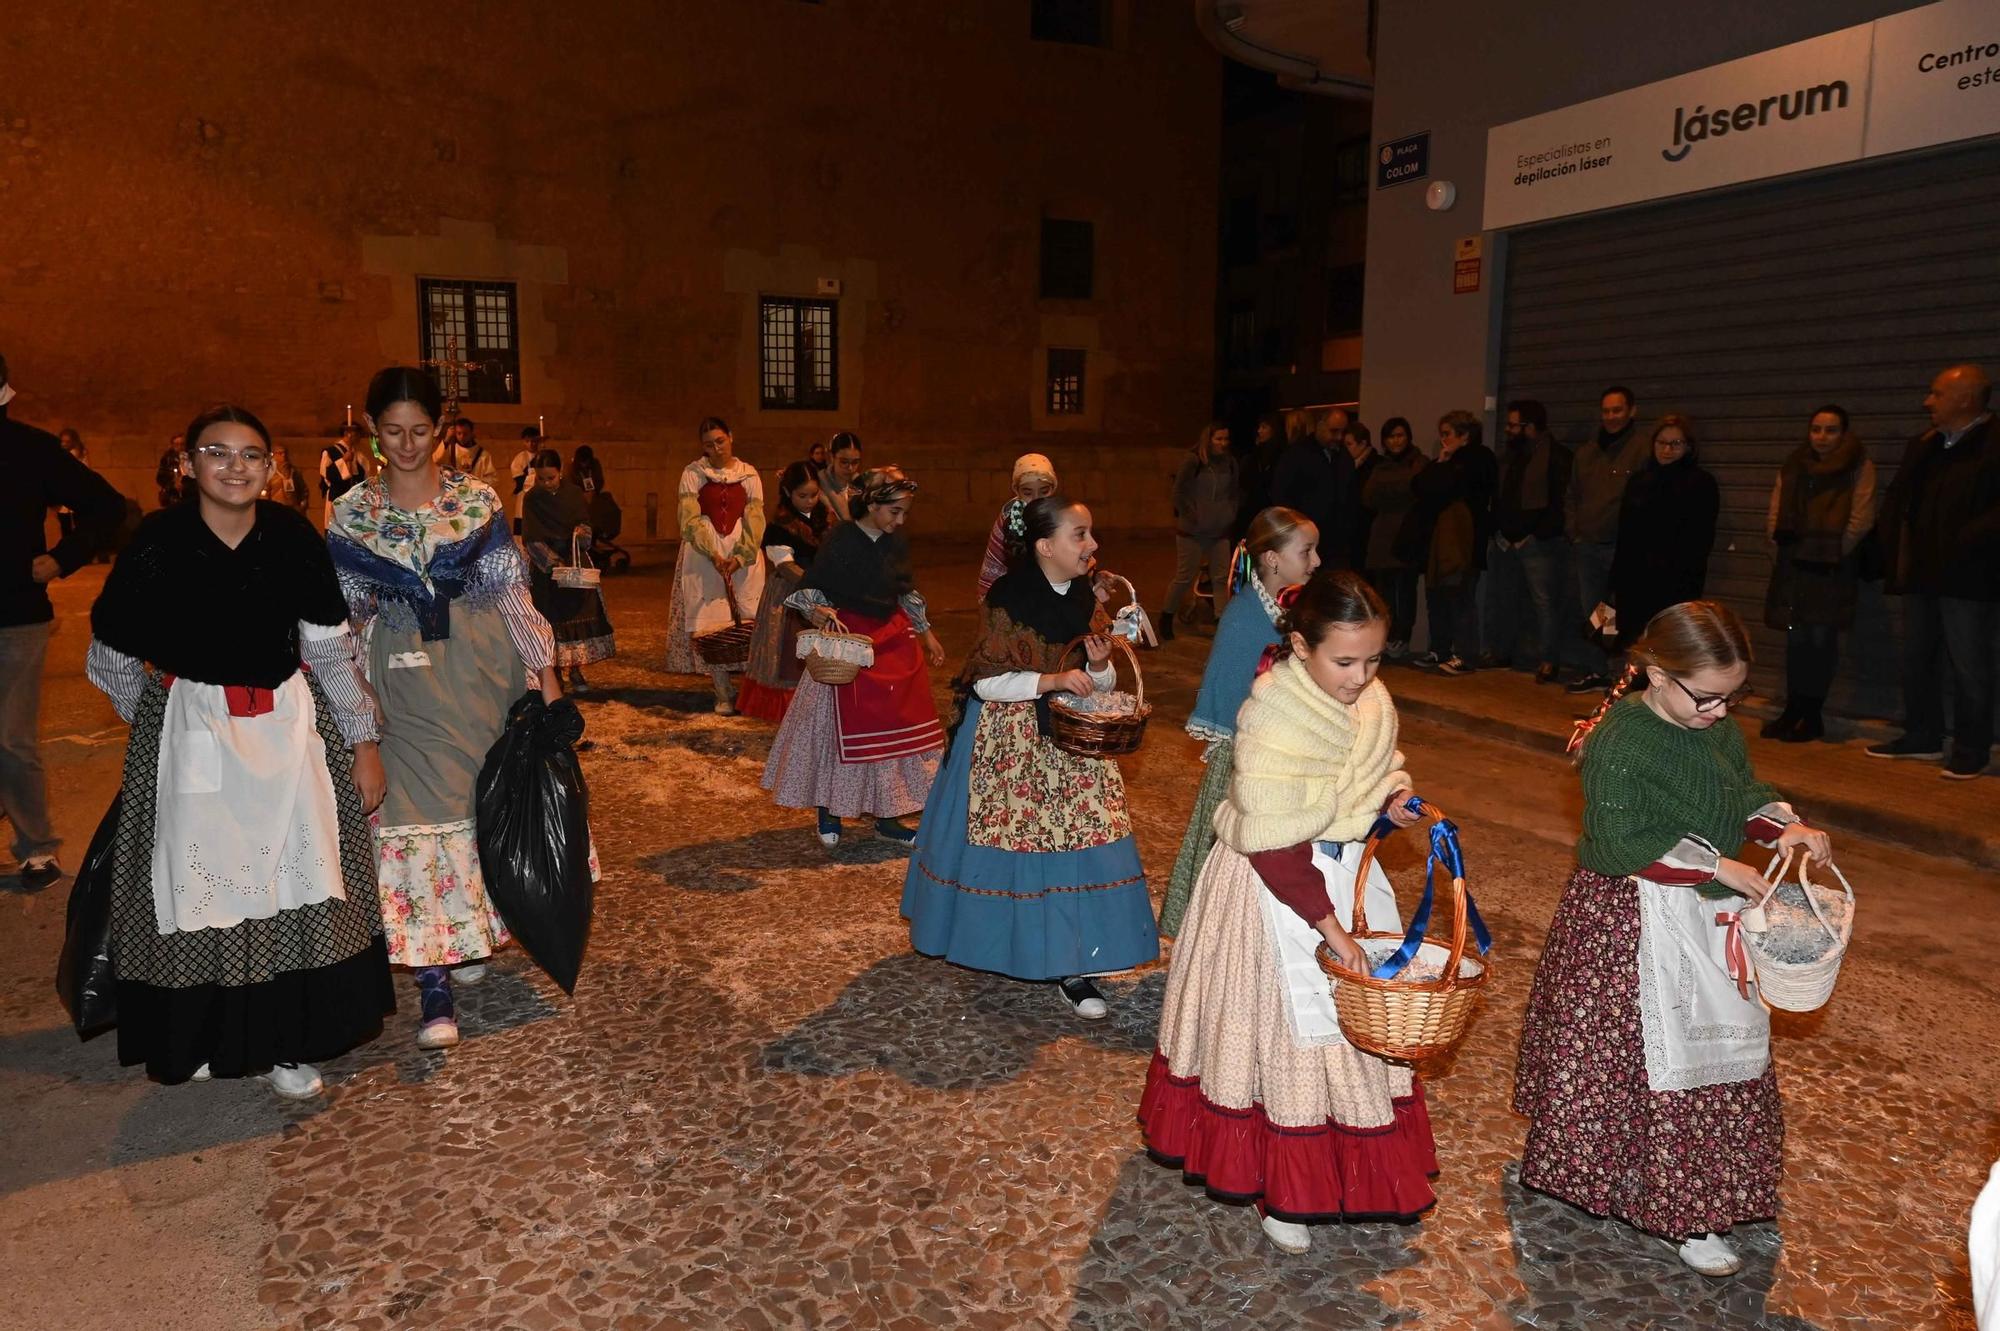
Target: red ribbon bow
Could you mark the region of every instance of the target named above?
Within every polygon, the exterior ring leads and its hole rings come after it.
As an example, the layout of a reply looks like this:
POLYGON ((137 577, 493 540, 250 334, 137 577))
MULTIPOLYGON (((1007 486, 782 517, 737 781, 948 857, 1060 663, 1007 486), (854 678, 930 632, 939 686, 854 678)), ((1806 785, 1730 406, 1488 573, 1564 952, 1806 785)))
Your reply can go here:
POLYGON ((1747 1001, 1750 997, 1750 985, 1754 977, 1754 971, 1744 942, 1740 912, 1725 911, 1716 913, 1715 922, 1726 927, 1725 948, 1725 961, 1729 977, 1737 983, 1741 997, 1747 1001))

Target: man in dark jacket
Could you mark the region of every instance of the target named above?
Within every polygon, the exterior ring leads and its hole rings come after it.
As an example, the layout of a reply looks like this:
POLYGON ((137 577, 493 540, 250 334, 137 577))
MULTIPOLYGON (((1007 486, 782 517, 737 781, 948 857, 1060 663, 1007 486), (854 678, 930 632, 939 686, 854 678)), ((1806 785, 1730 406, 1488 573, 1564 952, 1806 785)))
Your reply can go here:
POLYGON ((1586 624, 1597 605, 1607 601, 1611 566, 1616 552, 1620 514, 1627 482, 1651 457, 1651 440, 1636 428, 1636 398, 1629 388, 1614 384, 1600 395, 1600 429, 1574 451, 1565 529, 1570 546, 1570 583, 1578 613, 1573 623, 1581 640, 1576 647, 1584 664, 1583 673, 1568 686, 1573 693, 1600 693, 1609 687, 1610 660, 1604 649, 1586 636, 1586 624))
POLYGON ((1449 412, 1439 420, 1439 450, 1436 462, 1411 479, 1412 494, 1432 525, 1426 575, 1431 650, 1416 664, 1456 676, 1474 672, 1479 651, 1479 621, 1477 585, 1492 537, 1493 500, 1498 486, 1498 466, 1493 452, 1482 443, 1482 422, 1470 411, 1449 412))
POLYGON ((1994 637, 2000 622, 2000 430, 1990 409, 1991 379, 1981 367, 1964 363, 1937 374, 1924 401, 1933 426, 1910 443, 1884 501, 1877 529, 1886 564, 1886 590, 1903 601, 1905 732, 1898 740, 1868 748, 1870 757, 1932 759, 1945 758, 1940 654, 1949 667, 1954 687, 1953 743, 1942 773, 1946 778, 1970 780, 1985 772, 1990 760, 1995 700, 1994 637))
POLYGON ((1269 503, 1293 508, 1311 518, 1319 530, 1319 548, 1323 563, 1337 568, 1345 564, 1348 547, 1346 524, 1354 482, 1353 464, 1342 441, 1351 419, 1345 408, 1333 407, 1321 416, 1312 435, 1287 445, 1278 458, 1270 486, 1269 503))
POLYGON ((1538 684, 1557 681, 1566 617, 1557 610, 1567 552, 1565 520, 1572 465, 1570 452, 1549 437, 1545 405, 1534 399, 1522 399, 1508 403, 1494 515, 1494 536, 1489 552, 1485 644, 1492 665, 1505 667, 1520 664, 1524 630, 1532 630, 1531 649, 1538 684))
POLYGON ((115 538, 126 513, 124 499, 114 488, 63 449, 54 434, 11 420, 6 405, 14 395, 4 358, 0 356, 0 462, 11 482, 0 493, 0 805, 13 825, 13 847, 24 887, 37 891, 61 879, 57 841, 48 811, 46 782, 38 749, 39 705, 43 668, 54 613, 45 585, 76 570, 115 538), (46 510, 65 505, 74 513, 74 526, 52 551, 45 544, 46 510))

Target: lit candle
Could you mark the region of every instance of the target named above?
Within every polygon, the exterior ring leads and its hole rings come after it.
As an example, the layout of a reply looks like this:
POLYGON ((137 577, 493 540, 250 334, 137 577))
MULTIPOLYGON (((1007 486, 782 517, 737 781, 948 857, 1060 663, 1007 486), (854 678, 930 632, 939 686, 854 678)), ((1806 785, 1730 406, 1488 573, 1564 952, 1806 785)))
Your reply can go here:
POLYGON ((346 404, 346 415, 345 424, 350 427, 353 424, 352 415, 352 408, 351 404, 346 404))
POLYGON ((541 435, 545 434, 545 416, 538 414, 537 434, 541 435))

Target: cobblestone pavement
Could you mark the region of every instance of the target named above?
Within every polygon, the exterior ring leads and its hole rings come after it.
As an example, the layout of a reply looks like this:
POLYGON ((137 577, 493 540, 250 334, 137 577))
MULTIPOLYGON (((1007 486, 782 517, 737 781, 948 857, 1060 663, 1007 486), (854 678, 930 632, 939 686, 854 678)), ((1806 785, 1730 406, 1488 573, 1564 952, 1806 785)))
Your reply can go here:
MULTIPOLYGON (((666 581, 655 571, 609 582, 622 656, 593 672, 587 764, 605 873, 590 956, 574 999, 566 999, 516 951, 461 997, 466 1043, 446 1056, 414 1049, 410 1001, 383 1039, 330 1065, 324 1102, 283 1109, 254 1084, 144 1088, 103 1043, 76 1045, 46 987, 61 892, 7 900, 0 1094, 11 1146, 41 1142, 0 1168, 0 1249, 35 1231, 50 1259, 151 1207, 152 1260, 196 1262, 216 1291, 182 1295, 175 1318, 145 1315, 174 1292, 140 1288, 122 1295, 128 1324, 323 1328, 994 1327, 1596 1327, 1757 1328, 1970 1327, 1962 1231, 1969 1202, 2000 1146, 1989 936, 1994 884, 1966 867, 1848 839, 1841 859, 1867 900, 1840 992, 1822 1014, 1781 1020, 1775 1044, 1789 1127, 1783 1219, 1742 1232, 1749 1267, 1723 1283, 1687 1274, 1666 1246, 1519 1188, 1514 1169, 1523 1127, 1506 1109, 1516 1034, 1537 950, 1569 862, 1575 780, 1558 759, 1410 721, 1404 745, 1423 791, 1460 819, 1481 903, 1500 943, 1491 997, 1466 1048, 1428 1082, 1440 1157, 1439 1206, 1419 1224, 1318 1228, 1311 1255, 1284 1258, 1262 1241, 1250 1211, 1212 1202, 1143 1155, 1133 1118, 1162 994, 1164 965, 1112 982, 1110 1021, 1078 1023, 1054 992, 913 957, 897 911, 904 852, 864 835, 827 854, 799 815, 773 808, 756 787, 771 728, 709 714, 705 690, 656 672, 666 581), (253 1214, 218 1214, 195 1167, 205 1155, 240 1171, 253 1214), (91 1106, 122 1095, 123 1115, 107 1126, 91 1106)), ((1180 733, 1206 643, 1185 639, 1146 661, 1158 712, 1144 750, 1126 765, 1147 870, 1162 887, 1199 777, 1195 746, 1180 733)), ((13 1307, 61 1308, 66 1269, 0 1261, 13 1307)), ((1414 842, 1387 857, 1403 885, 1415 881, 1414 842)), ((968 640, 963 608, 942 617, 948 648, 968 640)), ((44 1311, 22 1323, 0 1325, 103 1325, 44 1311)), ((954 562, 935 581, 971 581, 954 562)), ((116 1250, 91 1263, 113 1278, 116 1250)))

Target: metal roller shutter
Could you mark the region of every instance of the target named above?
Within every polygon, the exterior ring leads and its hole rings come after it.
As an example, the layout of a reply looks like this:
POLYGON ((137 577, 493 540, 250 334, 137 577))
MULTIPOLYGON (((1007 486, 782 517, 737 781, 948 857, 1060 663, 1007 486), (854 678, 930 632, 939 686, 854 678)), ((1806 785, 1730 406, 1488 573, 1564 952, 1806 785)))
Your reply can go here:
MULTIPOLYGON (((1716 474, 1724 500, 1707 592, 1736 608, 1754 632, 1760 692, 1782 693, 1782 634, 1765 628, 1761 612, 1773 558, 1763 532, 1770 488, 1781 460, 1803 439, 1809 412, 1824 401, 1845 406, 1886 487, 1907 440, 1928 425, 1920 404, 1935 371, 1962 360, 2000 368, 2000 144, 1989 140, 1969 147, 1525 229, 1508 235, 1499 401, 1528 396, 1546 402, 1555 433, 1572 447, 1594 433, 1599 392, 1609 382, 1629 383, 1640 399, 1642 429, 1667 410, 1695 419, 1703 463, 1716 474)), ((1833 709, 1894 718, 1902 712, 1894 602, 1875 586, 1864 585, 1856 631, 1844 636, 1833 709)))

